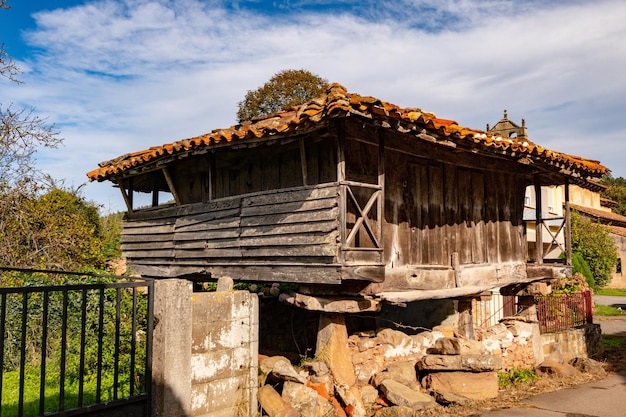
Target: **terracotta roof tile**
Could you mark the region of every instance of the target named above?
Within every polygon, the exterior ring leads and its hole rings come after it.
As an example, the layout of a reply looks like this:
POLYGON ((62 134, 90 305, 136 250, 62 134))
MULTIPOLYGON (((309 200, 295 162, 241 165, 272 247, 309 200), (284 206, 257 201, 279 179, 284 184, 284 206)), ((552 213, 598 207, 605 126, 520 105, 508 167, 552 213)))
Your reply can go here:
POLYGON ((609 224, 613 226, 620 227, 626 227, 626 216, 604 210, 597 209, 579 205, 575 204, 570 204, 570 207, 590 217, 594 218, 601 223, 605 224, 609 224))
POLYGON ((194 138, 186 139, 126 155, 100 164, 98 168, 86 174, 92 180, 103 181, 119 175, 132 168, 147 164, 165 156, 173 155, 204 147, 246 139, 267 138, 280 134, 314 131, 322 123, 331 118, 352 115, 358 115, 369 119, 396 120, 412 126, 406 128, 418 134, 424 129, 430 130, 459 144, 464 142, 507 153, 513 153, 517 156, 532 156, 547 163, 568 169, 579 171, 586 176, 601 176, 609 171, 597 162, 543 148, 527 140, 519 140, 515 138, 505 138, 482 131, 460 126, 455 121, 437 118, 433 113, 424 112, 416 108, 401 108, 373 97, 350 93, 340 84, 331 84, 324 96, 312 100, 300 106, 259 119, 247 122, 224 129, 216 129, 209 133, 194 138))

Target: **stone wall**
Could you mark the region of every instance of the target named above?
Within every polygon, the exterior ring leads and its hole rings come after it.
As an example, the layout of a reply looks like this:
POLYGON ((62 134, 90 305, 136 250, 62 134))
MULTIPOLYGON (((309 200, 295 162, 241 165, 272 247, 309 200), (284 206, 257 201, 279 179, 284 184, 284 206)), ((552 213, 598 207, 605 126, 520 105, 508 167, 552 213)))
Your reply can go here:
POLYGON ((195 293, 192 298, 192 320, 193 324, 191 353, 191 415, 207 417, 235 417, 252 416, 256 414, 256 394, 258 370, 258 297, 246 291, 234 291, 228 290, 211 293, 195 293))
POLYGON ((207 417, 247 417, 256 415, 258 376, 258 296, 244 291, 232 291, 232 280, 220 279, 217 292, 205 293, 193 293, 191 282, 177 279, 159 280, 155 284, 155 323, 153 341, 153 376, 152 415, 156 417, 198 416, 207 417))
POLYGON ((545 358, 559 362, 566 363, 575 358, 580 357, 587 358, 600 351, 601 347, 601 329, 599 324, 588 324, 583 326, 556 333, 541 334, 542 351, 545 358))

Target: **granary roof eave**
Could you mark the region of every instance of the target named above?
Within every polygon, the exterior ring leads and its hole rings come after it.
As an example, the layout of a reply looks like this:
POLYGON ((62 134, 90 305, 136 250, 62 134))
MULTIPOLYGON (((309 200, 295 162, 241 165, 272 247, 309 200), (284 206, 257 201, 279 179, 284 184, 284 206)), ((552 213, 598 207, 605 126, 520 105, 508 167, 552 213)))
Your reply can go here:
POLYGON ((408 127, 410 131, 418 132, 421 128, 428 135, 437 134, 446 140, 439 143, 447 146, 451 143, 460 144, 473 144, 487 151, 491 149, 513 155, 513 153, 564 165, 568 169, 575 168, 590 176, 605 174, 608 170, 597 162, 547 149, 526 140, 502 137, 495 134, 461 126, 452 120, 438 118, 432 113, 425 112, 416 108, 404 108, 367 96, 350 93, 340 84, 332 84, 323 96, 284 112, 279 112, 262 119, 222 129, 217 129, 207 134, 148 149, 121 157, 87 174, 90 180, 105 180, 118 176, 127 170, 133 170, 140 165, 148 165, 166 155, 186 152, 195 148, 214 147, 220 145, 231 146, 253 138, 270 139, 281 135, 298 134, 315 130, 318 126, 336 118, 361 117, 365 120, 373 120, 387 128, 403 129, 408 127))

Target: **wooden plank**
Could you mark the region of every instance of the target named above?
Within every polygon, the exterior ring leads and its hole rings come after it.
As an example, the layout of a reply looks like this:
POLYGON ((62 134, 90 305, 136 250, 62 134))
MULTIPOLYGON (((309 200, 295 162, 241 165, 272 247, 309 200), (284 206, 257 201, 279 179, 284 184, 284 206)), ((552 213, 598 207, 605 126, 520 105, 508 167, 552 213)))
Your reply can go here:
POLYGON ((457 167, 448 164, 444 166, 444 176, 443 191, 444 195, 443 208, 443 222, 445 225, 445 233, 447 241, 446 248, 446 253, 450 256, 459 250, 458 246, 460 241, 460 229, 459 224, 460 220, 459 211, 459 194, 457 180, 457 167))
POLYGON ((333 231, 338 231, 338 224, 337 220, 332 220, 328 221, 310 221, 305 224, 301 223, 278 225, 271 225, 247 227, 242 227, 240 237, 272 235, 294 234, 309 233, 325 233, 333 231))
POLYGON ((243 238, 239 239, 239 243, 242 248, 253 247, 260 247, 264 246, 268 247, 273 246, 286 246, 317 245, 322 244, 327 245, 336 244, 338 236, 338 233, 331 233, 327 234, 306 234, 284 235, 263 236, 243 238))
POLYGON ((284 257, 336 257, 338 252, 336 245, 310 245, 308 246, 285 246, 263 247, 258 247, 242 248, 241 252, 244 257, 269 257, 273 258, 284 257))
POLYGON ((184 259, 195 258, 205 258, 205 259, 226 257, 229 258, 241 258, 242 254, 241 250, 238 248, 226 248, 222 249, 218 248, 214 249, 209 248, 201 249, 185 249, 177 248, 175 252, 176 257, 177 261, 184 259))
POLYGON ((472 238, 471 221, 472 217, 471 208, 472 204, 471 197, 471 171, 464 169, 459 169, 458 172, 459 218, 460 216, 459 229, 460 241, 458 246, 459 262, 462 264, 472 262, 472 238))
POLYGON ((315 200, 329 198, 338 198, 338 184, 326 184, 318 186, 305 188, 303 189, 300 187, 288 190, 277 190, 268 193, 242 197, 241 206, 244 207, 268 205, 272 205, 297 201, 315 200))
POLYGON ((202 250, 207 249, 231 249, 240 247, 238 239, 211 239, 209 240, 200 240, 180 241, 176 241, 175 246, 177 250, 192 250, 198 249, 202 250))
POLYGON ((156 225, 133 228, 124 228, 122 232, 122 236, 127 235, 141 235, 164 234, 170 234, 174 232, 174 227, 173 223, 168 225, 156 225))
MULTIPOLYGON (((126 251, 125 255, 127 259, 146 258, 174 258, 175 254, 175 251, 172 247, 171 249, 157 250, 140 250, 126 251)), ((169 263, 172 261, 168 259, 163 262, 165 263, 169 263)))
POLYGON ((240 233, 238 228, 234 228, 232 229, 226 229, 220 230, 218 229, 205 231, 185 232, 176 232, 173 237, 176 241, 185 241, 204 240, 215 239, 238 238, 240 233))
POLYGON ((297 201, 286 203, 276 203, 268 205, 258 205, 250 207, 243 207, 241 211, 241 217, 258 216, 262 216, 272 214, 289 213, 293 213, 317 210, 331 209, 338 206, 338 199, 336 195, 332 198, 330 198, 302 201, 297 201))
POLYGON ((152 235, 136 234, 132 235, 124 234, 121 237, 121 244, 129 243, 144 242, 146 241, 161 242, 171 241, 173 239, 171 234, 156 234, 152 235))
POLYGON ((489 263, 499 263, 498 244, 498 229, 497 225, 499 220, 498 217, 498 192, 496 179, 496 175, 491 174, 485 176, 485 186, 486 194, 485 199, 486 203, 485 207, 486 235, 487 261, 489 263))
POLYGON ((176 246, 172 240, 166 241, 160 241, 146 240, 142 242, 122 243, 121 248, 124 252, 128 251, 143 250, 161 250, 174 248, 176 246))
POLYGON ((485 237, 484 210, 485 192, 484 177, 483 173, 474 171, 471 174, 471 211, 472 226, 474 230, 472 234, 473 237, 471 246, 472 260, 473 263, 485 263, 487 258, 486 252, 485 237))
POLYGON ((246 217, 241 219, 241 226, 245 227, 275 224, 302 223, 307 223, 311 221, 323 221, 336 219, 339 215, 339 209, 336 207, 329 210, 320 210, 312 212, 308 212, 287 214, 281 214, 252 217, 246 217))
POLYGON ((233 218, 228 218, 211 221, 200 223, 194 223, 184 227, 178 227, 174 229, 176 233, 196 232, 216 230, 233 229, 239 228, 240 224, 240 220, 238 216, 233 218))
POLYGON ((223 219, 238 218, 240 210, 237 208, 231 209, 207 212, 199 214, 187 215, 181 215, 176 221, 176 228, 179 229, 199 224, 206 224, 215 221, 223 221, 223 219))
POLYGON ((443 206, 443 174, 441 166, 428 166, 429 190, 429 198, 428 202, 429 208, 429 263, 440 265, 449 264, 449 261, 445 255, 444 251, 445 243, 444 229, 442 220, 443 206))

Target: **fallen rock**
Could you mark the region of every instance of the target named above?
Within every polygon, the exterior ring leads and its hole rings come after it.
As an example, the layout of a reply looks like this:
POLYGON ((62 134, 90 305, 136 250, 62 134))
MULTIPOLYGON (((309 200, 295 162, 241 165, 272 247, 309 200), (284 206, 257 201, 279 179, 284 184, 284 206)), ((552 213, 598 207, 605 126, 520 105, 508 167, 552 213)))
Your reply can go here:
POLYGON ((569 364, 565 364, 561 363, 551 360, 546 360, 536 367, 536 371, 543 374, 556 375, 554 376, 567 377, 574 376, 580 372, 576 368, 569 364))
POLYGON ((388 379, 393 380, 414 389, 419 386, 415 364, 413 361, 408 362, 396 362, 388 365, 386 370, 375 375, 372 380, 373 386, 379 386, 383 381, 388 379))
POLYGON ((313 389, 299 383, 288 381, 286 381, 283 386, 282 395, 281 394, 282 399, 297 410, 301 417, 316 417, 318 414, 318 393, 313 389))
POLYGON ((351 417, 366 417, 366 411, 357 386, 349 387, 346 385, 340 384, 335 386, 335 391, 345 406, 346 413, 351 417))
POLYGON ((370 385, 363 385, 358 387, 363 403, 366 408, 370 407, 375 404, 379 396, 379 393, 377 389, 370 385))
POLYGON ((588 373, 600 377, 606 376, 606 372, 601 363, 595 360, 588 358, 579 357, 571 360, 569 363, 571 365, 579 371, 583 373, 588 373))
POLYGON ((485 372, 481 373, 463 372, 438 372, 429 374, 424 378, 423 383, 427 389, 440 392, 449 392, 473 400, 483 400, 497 397, 498 393, 498 378, 496 372, 485 372))
POLYGON ((265 385, 260 388, 259 389, 257 394, 259 403, 269 417, 299 417, 298 411, 281 398, 280 394, 270 385, 265 385))
POLYGON ((272 369, 271 374, 275 377, 280 380, 297 382, 301 384, 306 384, 307 380, 306 377, 298 373, 294 367, 288 362, 284 361, 277 361, 272 369))
POLYGON ((449 338, 444 337, 436 340, 433 346, 428 349, 427 353, 446 355, 480 355, 488 353, 482 343, 478 341, 458 338, 455 337, 449 338))
POLYGON ((487 372, 502 369, 502 361, 501 357, 493 355, 440 355, 430 354, 423 357, 418 363, 419 370, 430 371, 458 371, 481 372, 487 372))
POLYGON ((390 402, 396 405, 408 407, 415 410, 428 408, 434 405, 435 401, 431 396, 414 390, 398 382, 391 380, 385 380, 380 385, 381 390, 390 402))
POLYGON ((454 405, 455 404, 462 405, 466 404, 472 400, 465 397, 450 392, 444 391, 437 391, 431 390, 429 393, 435 400, 438 403, 444 406, 454 405))

